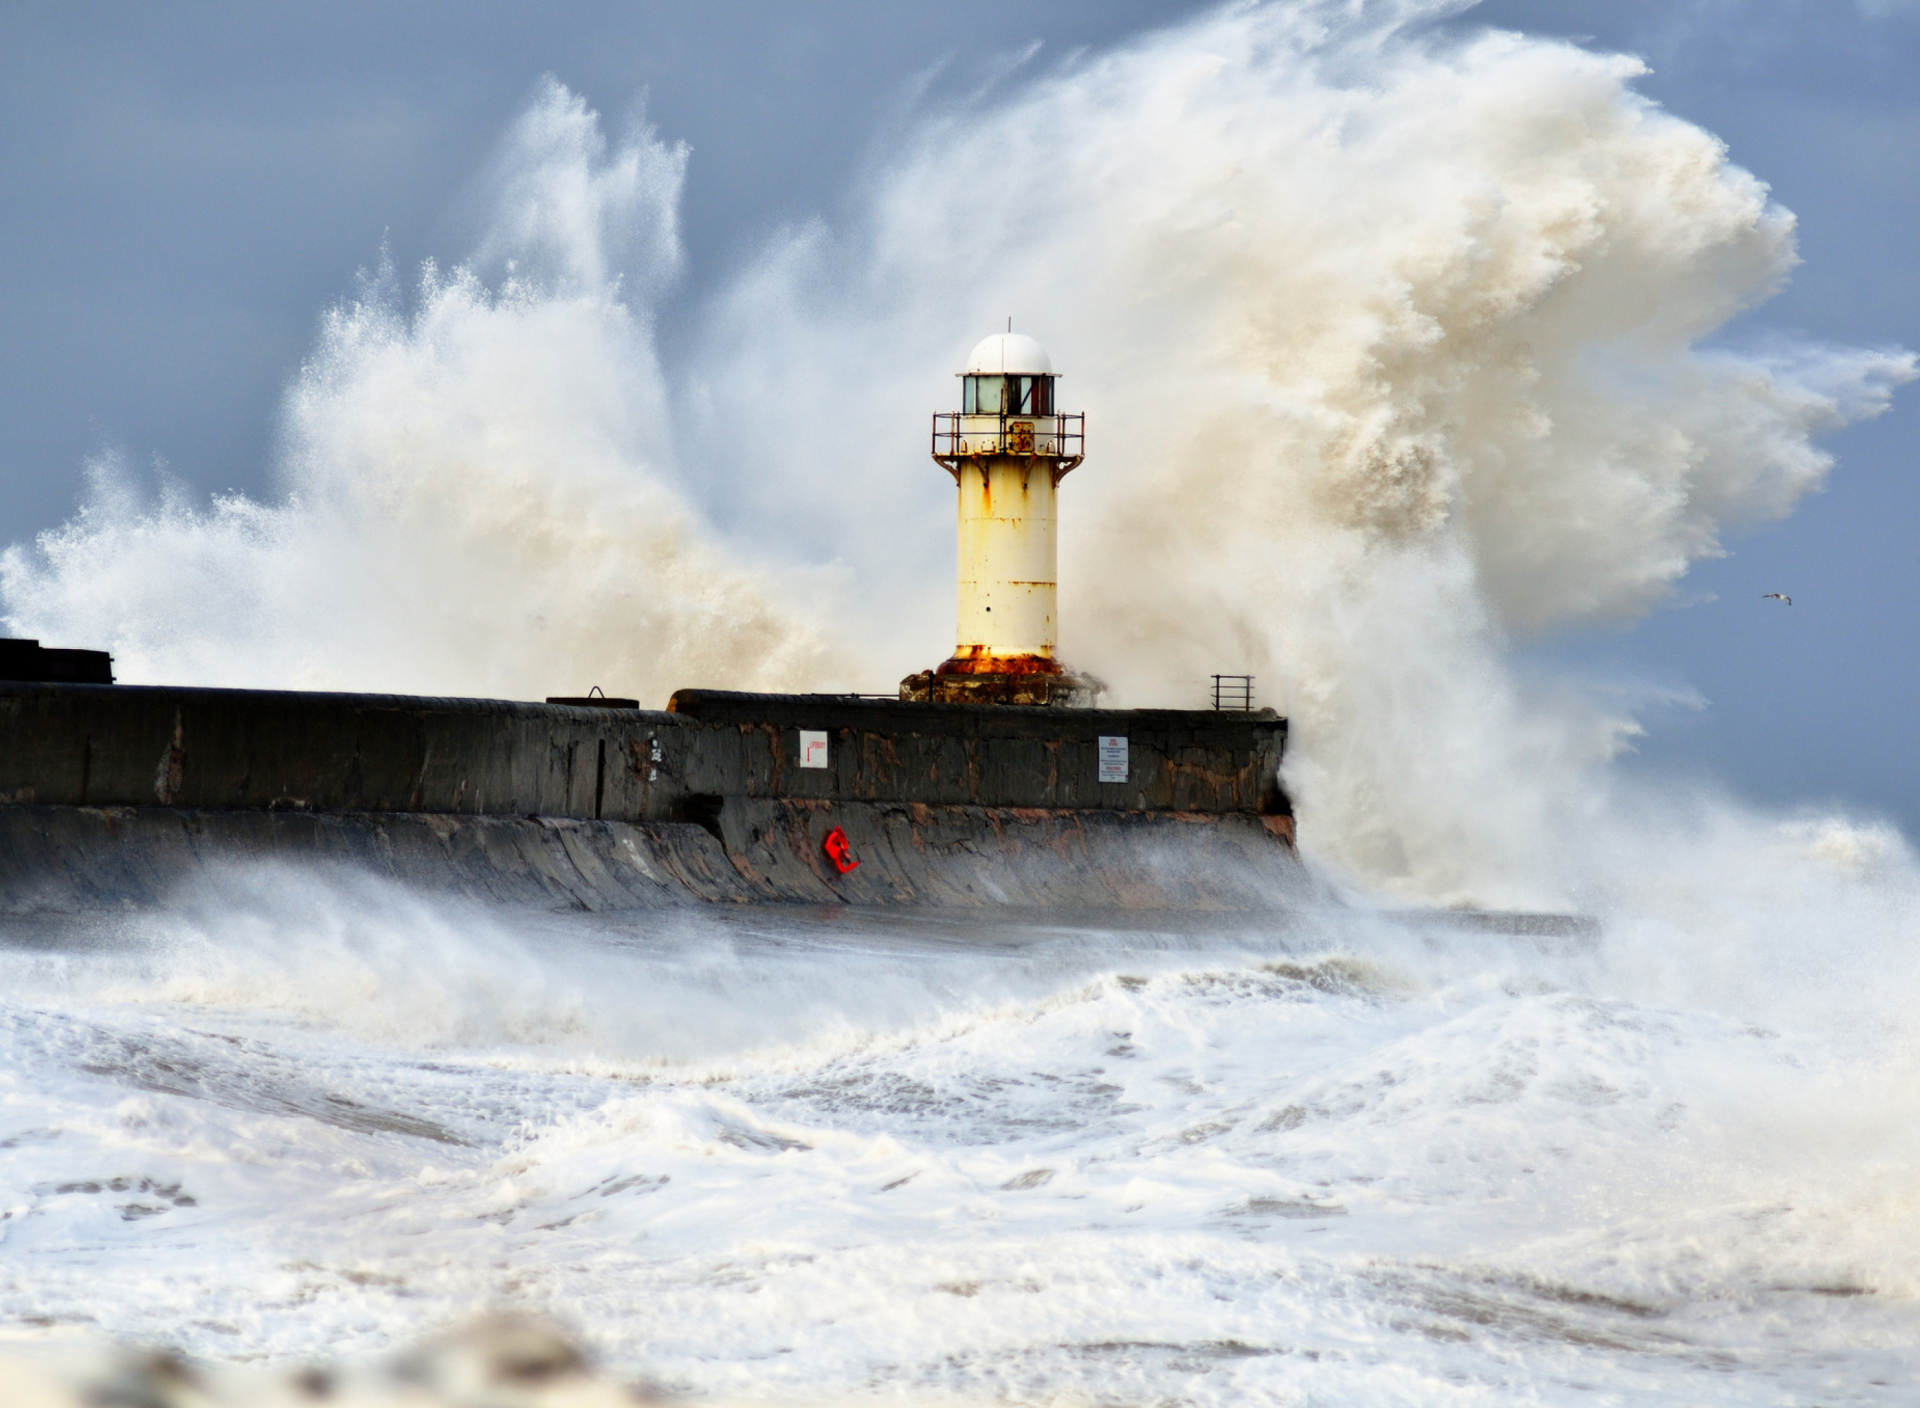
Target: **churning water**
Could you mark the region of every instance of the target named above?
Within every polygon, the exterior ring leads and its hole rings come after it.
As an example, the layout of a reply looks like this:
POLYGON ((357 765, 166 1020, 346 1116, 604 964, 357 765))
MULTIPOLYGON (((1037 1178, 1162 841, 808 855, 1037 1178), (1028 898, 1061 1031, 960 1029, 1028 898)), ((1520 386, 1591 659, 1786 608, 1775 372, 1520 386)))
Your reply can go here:
POLYGON ((610 1359, 682 1390, 1037 1403, 1892 1402, 1916 1372, 1918 1088, 1905 1019, 1915 968, 1861 936, 1874 922, 1833 878, 1834 922, 1683 931, 1621 918, 1599 937, 1538 942, 1330 912, 1212 926, 1165 915, 1129 926, 768 912, 568 921, 437 906, 360 881, 242 870, 153 914, 15 927, 0 963, 5 1187, 0 1315, 13 1324, 164 1339, 216 1358, 372 1353, 489 1304, 539 1308, 575 1326, 610 1359))
POLYGON ((1242 6, 924 114, 865 176, 847 221, 788 230, 661 349, 652 329, 682 263, 675 214, 687 153, 643 130, 619 142, 558 82, 541 88, 496 161, 497 222, 467 262, 408 279, 382 269, 335 311, 288 395, 281 499, 149 500, 110 462, 72 523, 0 561, 14 631, 113 649, 127 679, 540 697, 592 683, 655 702, 676 686, 875 688, 935 659, 948 640, 950 491, 915 454, 959 355, 1011 309, 1050 348, 1093 432, 1091 459, 1063 488, 1063 642, 1124 704, 1191 703, 1208 669, 1249 668, 1296 722, 1289 772, 1311 861, 1359 894, 1585 910, 1602 926, 1577 945, 1407 925, 1361 906, 1222 928, 1171 915, 1134 925, 709 913, 594 921, 482 912, 337 875, 242 867, 147 913, 6 921, 0 961, 0 1312, 15 1324, 158 1337, 227 1358, 377 1349, 487 1302, 548 1308, 619 1360, 686 1389, 1094 1402, 1895 1402, 1920 1365, 1919 865, 1888 828, 1631 791, 1607 767, 1634 721, 1572 685, 1527 685, 1507 665, 1509 639, 1646 611, 1728 531, 1786 514, 1830 467, 1811 436, 1878 409, 1914 366, 1906 352, 1706 342, 1790 271, 1793 222, 1708 134, 1636 96, 1634 62, 1510 34, 1451 41, 1423 26, 1457 6, 1408 4, 1242 6))

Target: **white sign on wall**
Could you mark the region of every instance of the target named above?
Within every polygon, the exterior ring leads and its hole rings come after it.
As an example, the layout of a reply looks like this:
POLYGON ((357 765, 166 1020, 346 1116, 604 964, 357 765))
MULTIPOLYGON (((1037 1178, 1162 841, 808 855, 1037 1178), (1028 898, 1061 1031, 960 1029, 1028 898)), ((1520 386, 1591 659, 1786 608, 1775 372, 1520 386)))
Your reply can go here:
POLYGON ((825 769, 829 767, 828 734, 824 731, 799 730, 800 758, 799 767, 811 769, 825 769))
POLYGON ((1103 783, 1124 783, 1128 781, 1128 739, 1124 736, 1100 736, 1098 740, 1098 782, 1103 783))

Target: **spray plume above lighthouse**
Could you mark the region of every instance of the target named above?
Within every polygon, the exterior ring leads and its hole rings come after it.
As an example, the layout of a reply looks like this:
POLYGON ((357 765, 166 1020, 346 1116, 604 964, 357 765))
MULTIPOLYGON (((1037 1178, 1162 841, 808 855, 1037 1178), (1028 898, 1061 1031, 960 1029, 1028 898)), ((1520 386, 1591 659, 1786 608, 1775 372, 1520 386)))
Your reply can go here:
POLYGON ((1059 485, 1084 458, 1084 415, 1060 411, 1053 362, 1036 340, 1010 331, 989 336, 976 345, 961 373, 961 409, 933 414, 931 457, 952 475, 957 487, 958 546, 956 647, 949 660, 900 682, 902 700, 1034 705, 1080 705, 1092 702, 1091 682, 1068 673, 1058 659, 1057 560, 1059 485))

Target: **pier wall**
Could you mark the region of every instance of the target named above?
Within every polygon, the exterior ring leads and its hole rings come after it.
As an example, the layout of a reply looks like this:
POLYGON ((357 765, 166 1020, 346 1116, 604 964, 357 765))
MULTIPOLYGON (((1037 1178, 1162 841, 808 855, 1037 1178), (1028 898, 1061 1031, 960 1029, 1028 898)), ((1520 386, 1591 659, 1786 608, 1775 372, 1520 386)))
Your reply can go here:
POLYGON ((689 798, 747 797, 1014 807, 1288 815, 1291 809, 1277 779, 1287 724, 1269 712, 1063 710, 681 691, 668 712, 418 697, 126 686, 0 684, 0 801, 87 805, 511 815, 629 821, 684 820, 689 798), (1099 782, 1098 739, 1105 734, 1128 738, 1128 781, 1099 782), (799 731, 829 734, 828 767, 801 768, 799 731))
POLYGON ((856 803, 830 810, 826 804, 763 800, 727 803, 719 836, 697 824, 409 813, 331 813, 44 805, 0 806, 0 918, 118 910, 163 902, 185 886, 215 886, 261 865, 349 871, 464 900, 558 910, 604 912, 728 904, 795 904, 892 908, 1253 911, 1286 908, 1310 888, 1304 870, 1254 817, 1164 813, 1070 812, 856 803), (843 825, 862 864, 841 875, 817 844, 830 824, 843 825))
POLYGON ((1063 710, 681 691, 666 711, 390 696, 0 682, 0 911, 148 902, 184 879, 238 859, 342 862, 408 882, 486 898, 590 910, 728 901, 914 905, 1067 905, 1086 908, 1265 907, 1298 886, 1290 806, 1277 778, 1287 724, 1269 712, 1063 710), (1126 780, 1101 781, 1101 737, 1127 739, 1126 780), (827 735, 826 767, 800 767, 802 730, 827 735), (842 874, 822 849, 836 826, 860 865, 842 874))

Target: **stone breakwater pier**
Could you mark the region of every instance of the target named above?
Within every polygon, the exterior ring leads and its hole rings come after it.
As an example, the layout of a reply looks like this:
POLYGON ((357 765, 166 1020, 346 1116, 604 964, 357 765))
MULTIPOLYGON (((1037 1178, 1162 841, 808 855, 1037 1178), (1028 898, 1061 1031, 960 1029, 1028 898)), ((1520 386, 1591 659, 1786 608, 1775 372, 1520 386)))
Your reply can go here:
POLYGON ((1293 810, 1278 778, 1288 725, 1271 711, 1115 710, 905 702, 824 695, 759 695, 683 689, 663 712, 607 705, 89 684, 0 682, 0 903, 15 913, 148 903, 188 876, 242 859, 341 862, 406 882, 501 901, 594 911, 703 902, 1232 910, 1285 907, 1306 883, 1293 848, 1293 810))

